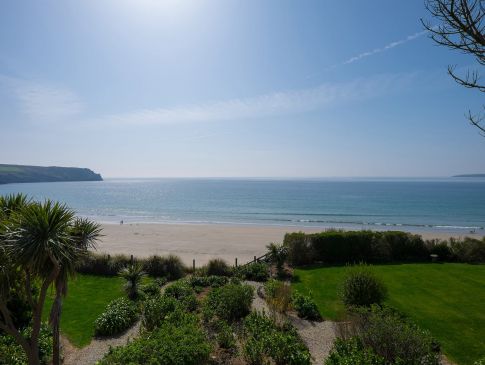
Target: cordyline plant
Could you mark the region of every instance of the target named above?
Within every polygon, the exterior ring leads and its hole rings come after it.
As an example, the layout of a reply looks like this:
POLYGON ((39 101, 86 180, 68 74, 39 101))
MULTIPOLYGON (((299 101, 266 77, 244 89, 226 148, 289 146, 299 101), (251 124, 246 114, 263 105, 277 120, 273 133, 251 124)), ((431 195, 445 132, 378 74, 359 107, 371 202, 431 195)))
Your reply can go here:
POLYGON ((0 197, 0 329, 14 337, 16 341, 25 351, 29 365, 36 365, 40 363, 39 354, 39 336, 43 311, 48 288, 53 286, 55 290, 55 297, 50 312, 49 322, 53 331, 53 364, 57 365, 60 361, 59 346, 59 328, 62 300, 67 293, 68 281, 75 273, 76 266, 90 248, 94 246, 100 234, 100 226, 88 220, 76 218, 73 211, 64 205, 48 200, 42 203, 29 201, 23 194, 0 197), (21 330, 15 324, 8 306, 12 285, 19 285, 32 310, 31 326, 32 330, 29 338, 22 337, 21 330), (40 290, 33 290, 36 285, 40 290))

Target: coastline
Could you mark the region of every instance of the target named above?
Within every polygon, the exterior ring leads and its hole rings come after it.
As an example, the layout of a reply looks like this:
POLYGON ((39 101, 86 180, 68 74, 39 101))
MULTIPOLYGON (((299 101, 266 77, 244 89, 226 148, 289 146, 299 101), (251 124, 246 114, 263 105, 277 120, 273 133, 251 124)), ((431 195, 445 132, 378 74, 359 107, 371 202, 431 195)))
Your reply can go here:
MULTIPOLYGON (((197 267, 204 265, 212 258, 220 258, 233 265, 236 257, 240 265, 252 260, 255 255, 260 256, 266 252, 266 245, 271 242, 282 242, 285 233, 300 231, 311 233, 320 232, 331 227, 285 226, 244 224, 170 223, 126 223, 122 225, 118 224, 102 223, 103 235, 98 243, 97 252, 104 253, 133 255, 139 257, 145 257, 156 254, 161 255, 173 254, 179 256, 185 264, 192 265, 192 260, 195 258, 197 267)), ((413 230, 409 233, 419 234, 426 239, 447 239, 451 237, 460 238, 467 236, 480 239, 484 234, 483 230, 473 234, 467 232, 445 231, 417 231, 413 230)), ((335 228, 350 229, 346 227, 333 227, 335 228)), ((402 230, 395 227, 391 227, 395 230, 402 230)))

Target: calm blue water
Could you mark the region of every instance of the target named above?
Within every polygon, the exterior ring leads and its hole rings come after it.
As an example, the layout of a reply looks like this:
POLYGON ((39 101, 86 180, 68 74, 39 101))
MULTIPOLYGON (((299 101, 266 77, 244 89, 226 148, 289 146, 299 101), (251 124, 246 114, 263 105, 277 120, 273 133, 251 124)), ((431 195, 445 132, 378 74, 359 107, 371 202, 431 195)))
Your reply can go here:
POLYGON ((0 185, 0 194, 23 192, 37 199, 49 198, 65 202, 80 214, 103 222, 157 222, 216 223, 310 226, 356 228, 395 228, 411 230, 478 231, 482 231, 485 226, 485 179, 464 179, 451 178, 426 180, 414 179, 401 180, 389 179, 263 180, 207 179, 113 179, 102 182, 82 182, 19 184, 0 185))

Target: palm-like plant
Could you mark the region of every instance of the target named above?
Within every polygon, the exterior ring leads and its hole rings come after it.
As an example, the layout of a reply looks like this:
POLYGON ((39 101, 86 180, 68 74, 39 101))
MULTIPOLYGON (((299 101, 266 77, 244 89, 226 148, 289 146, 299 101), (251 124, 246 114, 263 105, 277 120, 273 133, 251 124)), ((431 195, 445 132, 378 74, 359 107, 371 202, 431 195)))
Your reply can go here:
POLYGON ((137 299, 140 294, 141 282, 143 278, 147 274, 143 271, 143 267, 140 262, 135 262, 120 270, 119 275, 126 280, 125 286, 124 287, 127 295, 131 300, 137 299))
POLYGON ((99 225, 74 218, 74 212, 64 205, 47 201, 43 203, 31 202, 18 196, 4 198, 0 201, 3 220, 0 231, 0 253, 3 257, 0 266, 0 313, 0 328, 11 334, 24 349, 27 355, 29 364, 39 364, 38 344, 42 313, 48 288, 54 283, 56 293, 56 297, 52 307, 50 321, 54 331, 54 345, 53 358, 54 364, 59 364, 59 321, 61 306, 61 298, 66 294, 68 278, 73 274, 76 264, 89 247, 93 246, 100 233, 99 225), (25 340, 13 323, 7 307, 9 281, 16 275, 22 275, 25 294, 32 309, 32 331, 29 341, 25 340), (32 280, 39 280, 40 288, 38 296, 34 296, 32 292, 32 280))
POLYGON ((68 283, 69 278, 76 274, 76 268, 87 253, 89 248, 94 248, 101 231, 99 224, 90 221, 86 219, 76 218, 73 222, 69 229, 70 244, 68 248, 69 254, 66 258, 60 262, 60 271, 55 281, 56 296, 51 308, 50 321, 53 328, 53 364, 56 365, 60 363, 60 345, 59 332, 60 318, 62 306, 62 298, 67 295, 68 283))
POLYGON ((288 256, 288 251, 287 247, 281 244, 271 243, 266 246, 266 247, 268 251, 269 258, 271 262, 275 264, 278 270, 278 272, 281 272, 283 268, 285 262, 288 256))

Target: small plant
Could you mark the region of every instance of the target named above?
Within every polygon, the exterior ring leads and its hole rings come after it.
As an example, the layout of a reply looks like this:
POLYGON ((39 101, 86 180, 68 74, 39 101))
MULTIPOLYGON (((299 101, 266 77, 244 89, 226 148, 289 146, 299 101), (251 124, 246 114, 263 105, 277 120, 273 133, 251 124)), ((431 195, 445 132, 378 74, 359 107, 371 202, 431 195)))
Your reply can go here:
POLYGON ((381 304, 387 296, 387 292, 386 288, 380 279, 375 276, 368 266, 364 265, 357 265, 349 269, 346 275, 342 286, 341 295, 342 301, 347 307, 358 306, 369 306, 373 304, 381 304))
POLYGON ((228 276, 232 275, 232 270, 224 260, 216 258, 217 259, 211 259, 208 263, 206 268, 206 272, 208 276, 213 276, 211 275, 220 276, 228 276))
POLYGON ((124 288, 128 297, 133 300, 137 299, 141 293, 141 282, 143 278, 147 275, 143 270, 143 266, 139 263, 136 262, 120 270, 119 276, 125 279, 126 281, 124 288))
MULTIPOLYGON (((24 365, 28 363, 27 357, 24 351, 20 345, 16 343, 15 339, 11 336, 0 332, 0 364, 5 365, 24 365)), ((50 327, 46 322, 41 324, 39 339, 39 357, 41 365, 46 365, 51 363, 52 347, 52 331, 50 327)), ((22 336, 27 338, 29 338, 32 330, 30 326, 21 331, 22 336)))
POLYGON ((164 265, 166 272, 166 277, 170 280, 176 280, 182 278, 185 274, 186 268, 179 257, 174 255, 169 255, 166 257, 164 257, 164 265))
POLYGON ((166 285, 168 281, 166 277, 157 277, 159 278, 155 278, 154 281, 159 287, 160 288, 161 288, 166 285))
POLYGON ((188 281, 183 279, 176 282, 169 286, 165 289, 164 296, 172 297, 176 299, 184 306, 186 310, 190 311, 194 311, 197 307, 198 303, 195 294, 194 289, 190 285, 188 281))
POLYGON ((363 345, 367 348, 371 349, 374 353, 383 358, 386 364, 431 365, 439 365, 439 345, 431 336, 427 331, 421 329, 409 321, 396 311, 390 308, 382 308, 374 304, 371 308, 361 308, 356 311, 358 317, 353 336, 358 336, 363 345))
POLYGON ((254 291, 252 287, 248 285, 234 284, 228 284, 222 287, 213 289, 208 296, 205 304, 206 310, 212 313, 221 319, 229 321, 235 321, 247 315, 250 311, 254 291))
POLYGON ((193 289, 186 280, 179 280, 170 285, 165 288, 164 295, 166 296, 170 296, 176 299, 180 300, 187 296, 193 294, 193 289))
POLYGON ((276 313, 285 314, 290 309, 292 301, 291 289, 290 285, 280 281, 271 279, 265 283, 264 287, 265 289, 266 301, 272 313, 276 313))
POLYGON ((256 262, 237 268, 237 275, 243 279, 248 280, 263 282, 267 281, 269 277, 269 268, 267 264, 258 262, 256 262))
POLYGON ((366 348, 358 337, 354 337, 346 340, 337 338, 334 343, 333 347, 328 357, 325 361, 325 365, 385 365, 384 359, 373 352, 372 349, 366 348))
POLYGON ((152 331, 156 328, 160 326, 169 314, 174 312, 177 308, 181 307, 179 303, 175 298, 167 296, 162 296, 162 297, 150 299, 144 302, 142 323, 144 328, 149 331, 152 331))
POLYGON ((154 281, 152 281, 146 284, 141 287, 141 291, 146 295, 144 296, 150 297, 159 296, 160 294, 160 286, 154 281))
POLYGON ((265 364, 270 363, 270 358, 277 365, 310 365, 311 361, 311 357, 307 348, 298 335, 295 329, 289 324, 279 327, 268 317, 264 314, 253 312, 244 319, 244 333, 246 340, 243 349, 243 355, 247 362, 251 364, 265 364))
POLYGON ((288 248, 282 244, 270 243, 270 244, 266 246, 268 251, 269 257, 272 263, 275 264, 278 271, 278 274, 281 275, 283 271, 283 267, 286 260, 288 256, 288 248))
POLYGON ((245 343, 243 347, 243 356, 246 361, 250 365, 266 365, 270 363, 266 357, 264 345, 261 341, 258 341, 254 338, 249 338, 245 343))
POLYGON ((159 278, 164 277, 170 280, 176 280, 181 278, 184 276, 186 269, 182 262, 178 256, 171 255, 164 257, 155 255, 150 257, 144 261, 144 269, 150 276, 159 278))
POLYGON ((300 318, 311 320, 320 320, 321 318, 318 308, 316 304, 312 299, 311 295, 304 295, 296 291, 293 293, 292 300, 293 306, 297 313, 300 318))
POLYGON ((109 352, 99 363, 99 365, 141 364, 174 365, 192 365, 207 364, 212 348, 200 326, 197 316, 178 311, 175 311, 156 329, 152 332, 146 332, 136 339, 123 346, 111 348, 109 352))
POLYGON ((220 287, 228 283, 229 279, 228 277, 222 276, 192 276, 188 279, 188 283, 194 288, 199 287, 209 287, 209 286, 213 288, 220 287))
POLYGON ((100 336, 109 336, 118 334, 129 328, 137 319, 138 317, 136 306, 131 302, 125 298, 119 298, 109 303, 104 311, 95 321, 95 335, 100 336))
POLYGON ((216 326, 217 332, 216 339, 218 344, 221 348, 228 349, 235 349, 236 347, 236 342, 235 337, 233 331, 231 327, 227 322, 221 320, 217 322, 216 326))

